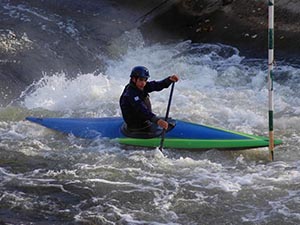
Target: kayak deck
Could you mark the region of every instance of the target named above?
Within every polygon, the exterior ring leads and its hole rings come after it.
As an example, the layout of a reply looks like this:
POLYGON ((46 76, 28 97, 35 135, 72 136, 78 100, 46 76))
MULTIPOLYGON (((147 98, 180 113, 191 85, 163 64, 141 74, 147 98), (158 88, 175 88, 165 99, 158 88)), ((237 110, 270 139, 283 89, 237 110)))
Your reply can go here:
MULTIPOLYGON (((269 145, 269 141, 267 137, 257 136, 203 125, 177 120, 176 125, 171 131, 167 132, 165 136, 164 147, 168 148, 185 149, 242 149, 262 147, 266 147, 269 145)), ((71 134, 77 137, 90 139, 99 138, 105 138, 114 139, 121 144, 127 145, 147 147, 158 147, 160 143, 161 138, 159 137, 145 139, 139 138, 130 138, 125 136, 121 131, 121 127, 123 123, 123 119, 120 117, 92 118, 44 118, 28 117, 25 119, 51 129, 67 134, 71 134)), ((275 140, 275 145, 282 144, 281 140, 275 140)))

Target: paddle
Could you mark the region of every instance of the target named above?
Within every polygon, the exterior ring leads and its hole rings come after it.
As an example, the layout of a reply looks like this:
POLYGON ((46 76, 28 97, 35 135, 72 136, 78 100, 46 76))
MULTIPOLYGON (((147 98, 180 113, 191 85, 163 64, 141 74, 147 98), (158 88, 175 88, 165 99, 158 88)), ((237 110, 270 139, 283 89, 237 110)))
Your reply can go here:
MULTIPOLYGON (((165 121, 167 121, 169 114, 171 104, 173 92, 174 88, 175 82, 173 82, 171 88, 169 99, 166 113, 165 117, 165 121)), ((161 136, 161 139, 159 148, 162 152, 164 140, 166 131, 166 129, 163 129, 161 136)))

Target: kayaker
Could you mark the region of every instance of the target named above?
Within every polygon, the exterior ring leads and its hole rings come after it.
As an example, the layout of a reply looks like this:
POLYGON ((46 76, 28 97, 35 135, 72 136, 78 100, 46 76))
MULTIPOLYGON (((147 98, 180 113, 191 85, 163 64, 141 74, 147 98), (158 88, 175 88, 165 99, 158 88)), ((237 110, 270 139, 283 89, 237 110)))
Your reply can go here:
POLYGON ((120 105, 124 121, 126 122, 128 132, 129 131, 148 132, 151 130, 152 124, 156 124, 162 128, 167 129, 168 127, 168 122, 158 117, 152 112, 150 98, 149 93, 155 91, 160 91, 165 88, 168 88, 173 82, 177 82, 179 79, 178 75, 174 74, 160 81, 147 81, 150 76, 149 71, 146 67, 142 66, 137 66, 132 69, 130 76, 130 80, 124 89, 122 94, 120 98, 120 105))

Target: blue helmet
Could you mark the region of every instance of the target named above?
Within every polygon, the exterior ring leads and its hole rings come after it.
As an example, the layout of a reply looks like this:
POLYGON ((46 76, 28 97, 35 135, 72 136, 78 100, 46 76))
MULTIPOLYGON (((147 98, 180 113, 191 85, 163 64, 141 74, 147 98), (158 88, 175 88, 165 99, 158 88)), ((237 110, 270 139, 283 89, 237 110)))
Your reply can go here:
POLYGON ((133 68, 131 72, 130 77, 143 78, 148 79, 150 76, 149 71, 146 67, 142 66, 137 66, 133 68))

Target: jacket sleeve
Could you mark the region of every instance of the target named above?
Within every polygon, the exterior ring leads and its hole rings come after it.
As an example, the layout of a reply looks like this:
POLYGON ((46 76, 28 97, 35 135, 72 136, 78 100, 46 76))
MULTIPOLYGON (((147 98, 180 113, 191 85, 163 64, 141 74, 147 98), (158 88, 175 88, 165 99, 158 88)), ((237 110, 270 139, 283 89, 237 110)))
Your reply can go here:
POLYGON ((146 86, 144 88, 146 92, 160 91, 165 88, 167 88, 172 84, 172 80, 171 82, 170 77, 168 77, 160 81, 153 81, 147 82, 146 86))

